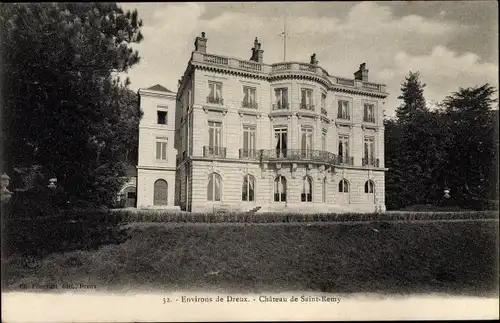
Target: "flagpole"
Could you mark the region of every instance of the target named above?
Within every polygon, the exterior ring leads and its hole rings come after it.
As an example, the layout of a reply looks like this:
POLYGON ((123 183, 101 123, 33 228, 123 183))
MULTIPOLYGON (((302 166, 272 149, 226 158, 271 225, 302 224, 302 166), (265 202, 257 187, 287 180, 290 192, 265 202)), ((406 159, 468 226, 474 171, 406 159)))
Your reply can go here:
POLYGON ((285 11, 284 24, 284 62, 286 62, 286 41, 287 37, 286 22, 286 13, 285 11))

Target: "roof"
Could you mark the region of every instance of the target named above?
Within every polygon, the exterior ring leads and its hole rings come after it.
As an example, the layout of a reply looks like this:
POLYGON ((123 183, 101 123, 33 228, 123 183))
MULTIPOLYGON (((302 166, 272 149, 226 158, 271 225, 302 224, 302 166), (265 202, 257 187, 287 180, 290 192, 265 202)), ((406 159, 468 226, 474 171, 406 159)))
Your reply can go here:
POLYGON ((150 90, 164 92, 175 93, 173 92, 159 84, 157 84, 148 88, 146 88, 146 90, 150 90))

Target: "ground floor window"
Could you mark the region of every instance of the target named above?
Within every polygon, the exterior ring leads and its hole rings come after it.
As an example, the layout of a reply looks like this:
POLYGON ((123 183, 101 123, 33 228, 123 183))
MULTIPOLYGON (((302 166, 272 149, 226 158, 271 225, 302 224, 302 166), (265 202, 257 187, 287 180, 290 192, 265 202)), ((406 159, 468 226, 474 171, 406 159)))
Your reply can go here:
POLYGON ((242 188, 242 201, 255 201, 255 178, 251 175, 245 175, 244 178, 242 188))
POLYGON ((285 202, 286 200, 286 178, 280 175, 275 179, 274 184, 274 201, 277 202, 285 202))
POLYGON ((374 185, 373 181, 369 180, 367 182, 366 180, 365 187, 365 193, 374 193, 374 185))
POLYGON ((162 179, 158 179, 154 184, 154 205, 167 205, 168 199, 168 185, 166 181, 162 179))
POLYGON ((303 179, 302 188, 301 201, 304 202, 311 202, 312 200, 312 180, 309 176, 305 176, 303 179))
POLYGON ((221 201, 221 195, 222 191, 221 187, 222 181, 220 175, 216 173, 213 173, 209 175, 208 187, 207 188, 207 200, 210 201, 221 201))

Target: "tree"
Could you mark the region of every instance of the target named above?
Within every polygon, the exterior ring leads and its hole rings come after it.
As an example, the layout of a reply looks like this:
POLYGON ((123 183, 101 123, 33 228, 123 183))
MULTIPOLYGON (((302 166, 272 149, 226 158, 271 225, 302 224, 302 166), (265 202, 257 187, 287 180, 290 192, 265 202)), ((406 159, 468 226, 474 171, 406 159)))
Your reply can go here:
POLYGON ((419 72, 414 73, 410 71, 408 76, 405 79, 401 86, 401 90, 402 94, 397 98, 404 101, 396 110, 396 115, 398 119, 401 123, 405 123, 413 117, 415 113, 422 112, 427 112, 426 102, 423 94, 426 83, 421 83, 419 78, 420 76, 419 72))
POLYGON ((121 185, 120 176, 124 176, 124 167, 120 156, 131 140, 128 132, 123 130, 131 125, 128 121, 131 111, 119 96, 126 95, 125 86, 117 81, 117 75, 139 62, 139 54, 129 46, 141 41, 143 37, 140 31, 142 24, 137 12, 125 12, 114 3, 45 3, 15 4, 0 4, 0 32, 2 44, 0 65, 2 69, 3 126, 2 131, 3 143, 2 152, 3 166, 7 172, 17 167, 43 166, 46 173, 54 174, 63 185, 70 199, 108 205, 121 185))
POLYGON ((498 115, 498 111, 492 111, 492 104, 497 101, 493 97, 496 91, 491 85, 485 85, 466 88, 461 88, 446 98, 443 102, 449 122, 448 126, 453 135, 453 145, 448 146, 448 153, 450 157, 448 165, 449 170, 447 180, 462 204, 471 206, 480 207, 487 199, 498 199, 497 179, 498 155, 497 157, 498 143, 495 137, 498 115))

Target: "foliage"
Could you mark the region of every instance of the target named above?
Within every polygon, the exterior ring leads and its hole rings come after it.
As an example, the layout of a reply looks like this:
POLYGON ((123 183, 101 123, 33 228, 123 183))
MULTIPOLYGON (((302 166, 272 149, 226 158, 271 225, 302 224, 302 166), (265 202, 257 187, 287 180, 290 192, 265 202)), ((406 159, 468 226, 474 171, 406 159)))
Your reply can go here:
POLYGON ((489 208, 498 204, 491 200, 498 199, 498 190, 496 168, 498 164, 498 140, 494 140, 495 124, 495 113, 498 120, 498 112, 491 111, 495 90, 488 84, 460 90, 447 97, 441 104, 442 110, 431 111, 426 107, 423 92, 425 85, 419 81, 419 73, 410 73, 401 86, 402 94, 398 97, 404 101, 396 112, 397 120, 385 120, 385 155, 386 165, 389 169, 387 175, 386 196, 388 209, 399 209, 415 204, 458 205, 464 208, 480 209, 489 208), (450 188, 452 198, 447 200, 442 197, 445 187, 450 188))
POLYGON ((117 78, 117 73, 124 72, 139 62, 139 55, 130 45, 141 41, 143 37, 140 31, 142 24, 137 12, 125 12, 115 3, 32 3, 25 4, 5 3, 0 5, 0 26, 2 46, 0 65, 3 73, 2 94, 4 107, 2 136, 4 140, 2 153, 5 171, 11 173, 14 167, 26 168, 40 164, 46 172, 46 176, 56 176, 65 189, 66 196, 77 203, 102 205, 110 203, 121 185, 124 168, 122 152, 129 150, 135 134, 130 129, 139 118, 136 100, 126 87, 128 80, 122 85, 117 78))

